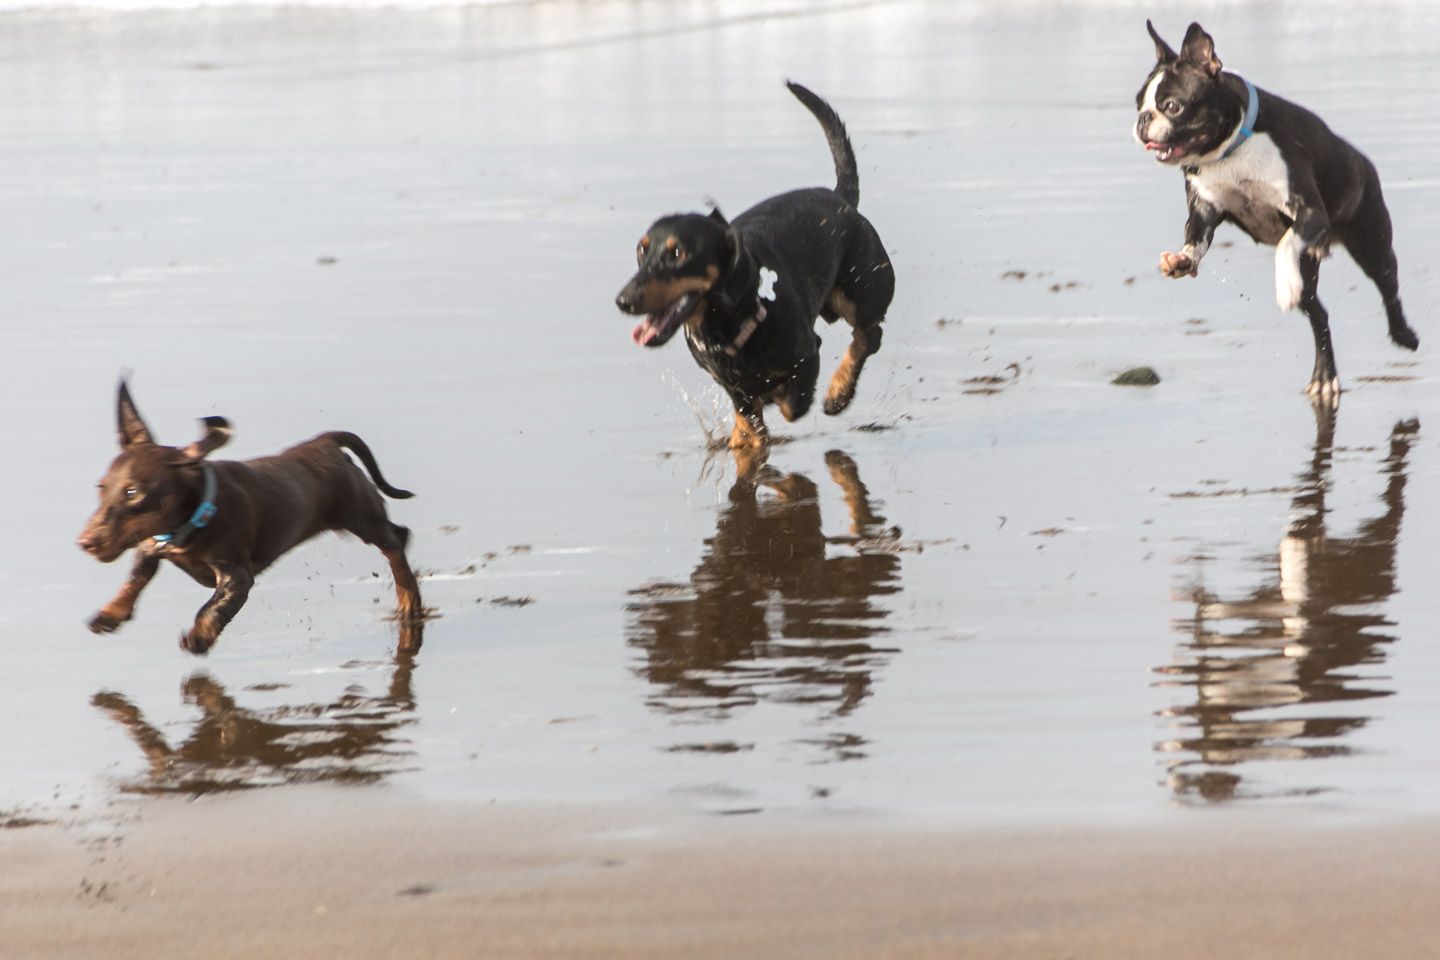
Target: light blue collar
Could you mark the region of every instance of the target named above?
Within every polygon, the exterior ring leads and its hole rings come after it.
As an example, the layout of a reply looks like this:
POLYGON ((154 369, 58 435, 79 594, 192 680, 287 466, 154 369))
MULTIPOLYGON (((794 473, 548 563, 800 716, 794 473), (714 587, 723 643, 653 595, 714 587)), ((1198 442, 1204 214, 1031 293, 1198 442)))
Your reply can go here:
POLYGON ((1222 155, 1221 159, 1228 158, 1246 141, 1253 135, 1255 123, 1258 117, 1259 107, 1258 91, 1252 82, 1244 78, 1240 78, 1245 85, 1247 93, 1247 105, 1244 119, 1235 140, 1222 155))
POLYGON ((180 548, 198 530, 208 525, 218 512, 214 501, 217 490, 217 486, 214 468, 206 461, 202 466, 205 485, 202 500, 186 523, 173 532, 153 536, 152 540, 161 548, 171 547, 180 548))

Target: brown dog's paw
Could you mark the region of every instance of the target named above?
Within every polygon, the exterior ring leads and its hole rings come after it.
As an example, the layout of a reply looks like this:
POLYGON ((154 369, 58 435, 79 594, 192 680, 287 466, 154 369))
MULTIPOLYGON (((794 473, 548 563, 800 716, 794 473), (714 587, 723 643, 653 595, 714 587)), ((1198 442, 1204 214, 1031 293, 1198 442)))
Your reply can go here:
POLYGON ((1189 255, 1165 252, 1160 255, 1159 264, 1159 269, 1161 273, 1170 278, 1180 278, 1188 276, 1196 276, 1198 272, 1198 265, 1189 255))
POLYGON ((195 655, 205 655, 213 645, 216 638, 196 628, 180 636, 180 646, 187 651, 195 655))
POLYGON ((118 617, 104 610, 100 610, 88 621, 87 625, 91 632, 98 634, 112 633, 119 629, 121 625, 129 619, 128 617, 118 617))

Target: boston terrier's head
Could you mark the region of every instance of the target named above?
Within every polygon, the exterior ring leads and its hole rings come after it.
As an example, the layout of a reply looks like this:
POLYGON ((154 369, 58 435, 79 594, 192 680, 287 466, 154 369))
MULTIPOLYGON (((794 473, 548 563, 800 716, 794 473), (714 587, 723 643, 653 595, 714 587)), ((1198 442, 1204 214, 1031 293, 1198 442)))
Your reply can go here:
POLYGON ((1147 29, 1155 44, 1157 61, 1137 96, 1138 117, 1134 130, 1135 138, 1162 163, 1192 162, 1215 150, 1236 132, 1244 117, 1244 107, 1221 83, 1222 63, 1215 54, 1213 40, 1198 23, 1191 23, 1178 55, 1159 35, 1147 19, 1147 29))

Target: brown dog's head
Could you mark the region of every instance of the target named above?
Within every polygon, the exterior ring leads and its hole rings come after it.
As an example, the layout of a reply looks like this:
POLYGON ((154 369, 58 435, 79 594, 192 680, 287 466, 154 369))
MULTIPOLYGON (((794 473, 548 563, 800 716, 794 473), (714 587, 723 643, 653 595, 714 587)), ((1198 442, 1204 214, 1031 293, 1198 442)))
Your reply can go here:
POLYGON ((638 271, 616 298, 616 306, 626 313, 644 316, 634 329, 632 339, 642 346, 657 347, 667 342, 681 326, 700 317, 704 309, 706 296, 721 277, 731 269, 739 254, 739 240, 719 211, 708 214, 679 214, 665 217, 655 222, 637 246, 638 271))
POLYGON ((118 432, 121 451, 98 484, 100 504, 77 540, 77 545, 106 564, 146 539, 175 530, 184 523, 200 501, 203 482, 200 460, 227 442, 231 432, 228 422, 220 417, 204 417, 205 434, 195 442, 181 449, 157 444, 130 397, 127 385, 122 379, 118 389, 117 406, 118 432))

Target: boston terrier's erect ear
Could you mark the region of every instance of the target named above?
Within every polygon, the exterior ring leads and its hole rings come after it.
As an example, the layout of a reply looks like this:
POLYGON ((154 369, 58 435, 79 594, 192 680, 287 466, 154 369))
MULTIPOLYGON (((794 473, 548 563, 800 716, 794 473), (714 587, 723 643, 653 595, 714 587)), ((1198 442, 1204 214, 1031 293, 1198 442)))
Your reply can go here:
POLYGON ((1175 51, 1161 38, 1151 22, 1147 19, 1147 30, 1155 44, 1157 63, 1169 63, 1175 61, 1178 57, 1175 51))
POLYGON ((1181 60, 1196 67, 1211 77, 1216 77, 1224 66, 1215 54, 1213 39, 1198 23, 1191 23, 1184 39, 1180 55, 1181 60))

